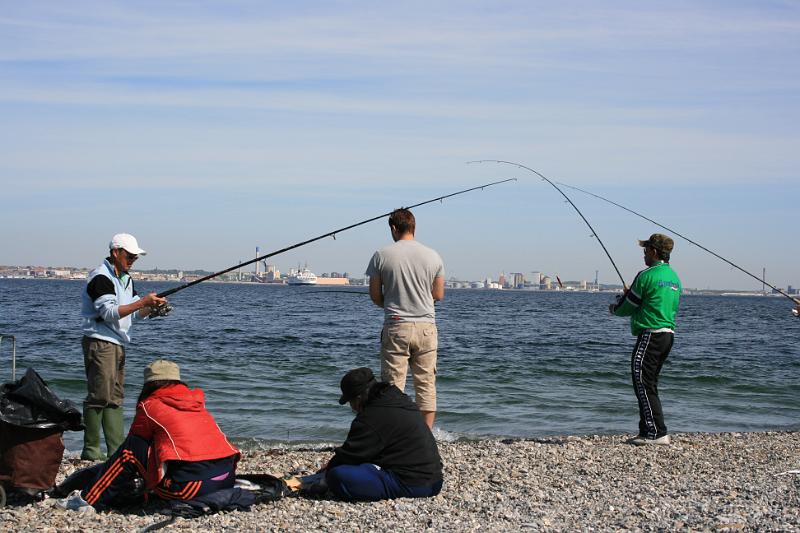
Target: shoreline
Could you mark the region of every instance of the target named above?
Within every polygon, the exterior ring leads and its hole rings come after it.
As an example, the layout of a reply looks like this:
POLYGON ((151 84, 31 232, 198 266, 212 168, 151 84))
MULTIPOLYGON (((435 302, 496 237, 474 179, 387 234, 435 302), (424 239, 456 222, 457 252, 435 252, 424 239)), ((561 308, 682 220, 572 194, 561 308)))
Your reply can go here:
MULTIPOLYGON (((622 287, 616 288, 606 288, 597 290, 573 288, 559 289, 529 289, 507 288, 501 289, 465 287, 447 287, 447 290, 487 292, 499 292, 545 294, 590 294, 594 293, 615 295, 622 292, 622 287)), ((785 298, 781 293, 767 293, 746 289, 713 289, 683 288, 682 296, 720 296, 724 297, 785 298)), ((293 286, 288 283, 280 282, 257 282, 241 280, 224 280, 211 279, 204 282, 205 283, 262 286, 293 286)), ((77 281, 86 282, 85 278, 31 277, 22 277, 0 276, 0 280, 62 281, 77 281)), ((325 289, 344 287, 355 289, 368 289, 367 285, 356 283, 340 284, 330 284, 321 283, 309 285, 299 285, 306 287, 321 287, 325 289)), ((179 286, 187 282, 176 280, 164 280, 136 279, 136 283, 173 283, 179 286)), ((800 298, 798 293, 796 297, 800 298)))
MULTIPOLYGON (((784 473, 800 468, 800 431, 772 431, 747 433, 674 433, 672 445, 637 447, 624 443, 631 435, 601 435, 445 442, 438 443, 445 467, 443 492, 430 499, 402 499, 370 503, 347 503, 331 499, 290 496, 279 501, 255 505, 250 512, 223 513, 189 520, 179 519, 166 529, 196 531, 274 531, 290 529, 294 531, 493 531, 536 530, 561 531, 580 529, 642 531, 707 529, 729 531, 783 530, 800 532, 800 474, 784 473)), ((164 519, 163 514, 78 513, 55 507, 54 499, 32 504, 0 509, 0 521, 14 531, 113 531, 141 529, 164 519)), ((280 448, 244 451, 238 473, 270 473, 281 476, 290 472, 314 472, 331 456, 330 446, 308 446, 296 449, 280 448)), ((65 457, 56 481, 90 462, 65 457)))

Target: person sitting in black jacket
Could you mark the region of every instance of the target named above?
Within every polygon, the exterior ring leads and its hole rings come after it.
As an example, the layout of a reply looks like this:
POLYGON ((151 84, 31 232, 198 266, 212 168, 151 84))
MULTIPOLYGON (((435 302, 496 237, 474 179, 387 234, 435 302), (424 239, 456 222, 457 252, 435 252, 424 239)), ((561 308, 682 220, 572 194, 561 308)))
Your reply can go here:
POLYGON ((330 489, 335 495, 344 500, 374 501, 402 497, 432 497, 439 493, 443 485, 442 463, 435 440, 415 403, 395 386, 389 383, 377 382, 370 368, 361 367, 350 371, 342 378, 340 404, 350 403, 351 408, 357 413, 344 443, 336 449, 333 457, 325 468, 325 478, 330 489))

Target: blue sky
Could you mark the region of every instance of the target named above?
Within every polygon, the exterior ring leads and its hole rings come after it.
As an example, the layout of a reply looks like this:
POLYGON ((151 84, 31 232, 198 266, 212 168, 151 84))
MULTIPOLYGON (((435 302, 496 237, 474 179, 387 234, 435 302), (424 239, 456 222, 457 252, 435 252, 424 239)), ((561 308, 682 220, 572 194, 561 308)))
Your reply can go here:
MULTIPOLYGON (((408 204, 498 179, 517 177, 521 180, 419 209, 418 238, 443 254, 448 275, 476 279, 514 271, 541 271, 567 279, 617 279, 608 259, 558 193, 531 174, 492 164, 466 165, 466 161, 488 158, 518 161, 554 179, 591 190, 637 210, 712 249, 779 286, 800 285, 797 248, 800 135, 800 4, 796 2, 402 2, 0 2, 0 229, 0 264, 92 266, 102 257, 111 234, 130 231, 150 253, 137 267, 221 269, 253 256, 255 245, 269 251, 408 204)), ((362 272, 373 251, 390 240, 385 224, 378 222, 274 259, 282 271, 305 261, 316 271, 362 272)), ((658 228, 580 193, 567 191, 598 232, 628 281, 643 266, 636 242, 658 228)), ((760 284, 679 239, 672 261, 687 287, 760 289, 760 284)))

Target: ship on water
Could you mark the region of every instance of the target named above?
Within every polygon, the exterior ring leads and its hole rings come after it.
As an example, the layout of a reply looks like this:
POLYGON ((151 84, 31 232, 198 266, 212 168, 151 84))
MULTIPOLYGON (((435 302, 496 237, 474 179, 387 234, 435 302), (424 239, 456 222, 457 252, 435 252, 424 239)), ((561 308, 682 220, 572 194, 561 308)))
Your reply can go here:
POLYGON ((291 274, 288 278, 288 285, 317 285, 317 276, 312 272, 306 266, 296 272, 291 274))

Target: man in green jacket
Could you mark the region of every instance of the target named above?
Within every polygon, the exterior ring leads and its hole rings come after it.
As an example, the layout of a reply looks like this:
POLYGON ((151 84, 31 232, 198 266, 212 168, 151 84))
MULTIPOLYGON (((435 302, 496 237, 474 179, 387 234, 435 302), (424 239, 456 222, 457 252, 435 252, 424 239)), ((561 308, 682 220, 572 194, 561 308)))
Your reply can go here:
POLYGON ((637 445, 658 444, 665 445, 671 442, 667 432, 657 388, 659 373, 672 348, 674 339, 675 317, 678 309, 681 291, 681 281, 668 263, 675 242, 664 234, 653 234, 646 240, 638 242, 644 248, 644 261, 648 268, 638 273, 631 286, 617 302, 609 306, 609 311, 616 316, 630 316, 632 334, 638 337, 632 354, 631 367, 633 386, 638 402, 640 417, 638 436, 629 441, 637 445))

